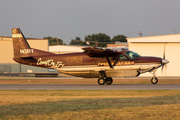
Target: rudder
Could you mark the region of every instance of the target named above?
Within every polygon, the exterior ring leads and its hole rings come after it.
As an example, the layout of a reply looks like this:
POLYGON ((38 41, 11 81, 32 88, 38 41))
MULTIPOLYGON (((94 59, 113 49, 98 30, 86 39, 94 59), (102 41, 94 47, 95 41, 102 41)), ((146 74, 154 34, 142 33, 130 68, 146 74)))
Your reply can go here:
POLYGON ((33 49, 31 49, 26 39, 20 29, 21 28, 12 28, 12 34, 13 44, 14 54, 14 58, 25 57, 31 56, 31 53, 33 53, 33 49))
POLYGON ((26 39, 20 29, 21 28, 12 28, 12 35, 13 43, 14 55, 14 59, 22 58, 24 59, 36 56, 50 55, 54 55, 53 53, 41 50, 35 49, 30 47, 26 39))

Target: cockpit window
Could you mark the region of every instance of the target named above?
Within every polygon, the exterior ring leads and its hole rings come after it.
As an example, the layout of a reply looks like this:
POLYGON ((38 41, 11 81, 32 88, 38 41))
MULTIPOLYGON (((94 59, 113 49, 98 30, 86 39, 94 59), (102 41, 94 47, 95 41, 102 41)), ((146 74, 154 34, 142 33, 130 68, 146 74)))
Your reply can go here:
POLYGON ((131 59, 136 59, 134 58, 140 57, 140 55, 131 51, 129 51, 124 54, 131 59))

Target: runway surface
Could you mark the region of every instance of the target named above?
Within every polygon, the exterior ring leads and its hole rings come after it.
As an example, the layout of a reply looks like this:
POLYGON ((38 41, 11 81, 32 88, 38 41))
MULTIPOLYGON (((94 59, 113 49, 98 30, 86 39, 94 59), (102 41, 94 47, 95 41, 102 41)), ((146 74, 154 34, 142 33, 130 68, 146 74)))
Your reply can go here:
POLYGON ((69 89, 76 90, 109 90, 116 90, 114 89, 121 90, 147 90, 145 89, 150 90, 179 90, 180 88, 180 84, 155 84, 157 85, 149 84, 117 84, 107 85, 89 84, 0 84, 0 90, 65 90, 69 89))

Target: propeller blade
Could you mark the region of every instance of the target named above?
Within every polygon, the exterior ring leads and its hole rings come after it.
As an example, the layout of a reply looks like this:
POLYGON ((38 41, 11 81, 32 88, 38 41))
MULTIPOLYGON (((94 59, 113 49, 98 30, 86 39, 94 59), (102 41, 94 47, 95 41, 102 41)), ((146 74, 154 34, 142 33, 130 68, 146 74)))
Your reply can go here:
POLYGON ((165 70, 167 70, 167 64, 165 64, 165 70))
MULTIPOLYGON (((166 48, 164 44, 163 58, 165 61, 165 48, 166 48)), ((162 65, 161 73, 163 73, 164 67, 165 64, 163 63, 161 63, 162 65)))
POLYGON ((164 64, 162 63, 161 73, 163 73, 164 68, 164 64))
POLYGON ((164 60, 165 58, 165 44, 164 46, 163 57, 164 60))

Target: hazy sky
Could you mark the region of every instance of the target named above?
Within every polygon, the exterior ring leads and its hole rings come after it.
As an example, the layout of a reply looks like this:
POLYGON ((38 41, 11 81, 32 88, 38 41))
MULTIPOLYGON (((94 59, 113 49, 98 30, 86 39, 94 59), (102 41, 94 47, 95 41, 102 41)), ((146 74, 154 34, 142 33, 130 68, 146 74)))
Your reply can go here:
POLYGON ((176 31, 172 32, 175 34, 180 33, 180 0, 0 0, 0 35, 6 35, 11 36, 11 28, 20 27, 25 36, 29 37, 31 33, 33 38, 42 38, 48 36, 57 37, 63 39, 64 43, 69 43, 71 39, 73 39, 77 36, 84 40, 85 35, 93 34, 104 33, 108 35, 112 38, 114 35, 123 34, 128 37, 139 37, 138 33, 142 31, 143 36, 150 36, 152 31, 154 35, 161 35, 170 34, 172 29, 176 31))

